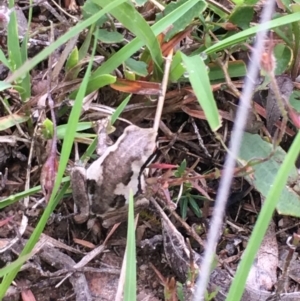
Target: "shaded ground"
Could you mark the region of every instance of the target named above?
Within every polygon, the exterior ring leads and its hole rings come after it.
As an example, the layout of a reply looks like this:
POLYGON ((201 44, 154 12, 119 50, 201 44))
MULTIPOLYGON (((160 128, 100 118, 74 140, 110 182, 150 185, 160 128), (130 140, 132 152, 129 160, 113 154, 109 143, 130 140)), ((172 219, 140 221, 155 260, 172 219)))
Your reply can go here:
MULTIPOLYGON (((179 88, 176 83, 168 86, 158 138, 159 145, 155 165, 151 167, 148 177, 150 208, 141 211, 137 228, 137 246, 138 300, 176 300, 176 281, 184 284, 185 300, 190 300, 196 276, 195 270, 200 266, 206 235, 219 182, 219 172, 222 168, 226 152, 223 146, 209 128, 202 110, 189 85, 184 82, 179 88), (165 168, 164 163, 176 165, 176 172, 169 167, 165 168), (159 210, 159 206, 166 209, 166 216, 159 210), (180 200, 175 207, 174 202, 179 194, 180 200), (172 296, 167 298, 164 289, 172 296)), ((126 243, 126 223, 122 224, 104 245, 104 241, 111 229, 89 230, 86 224, 79 225, 74 222, 74 206, 70 191, 68 191, 53 213, 45 228, 40 243, 35 250, 33 256, 16 278, 17 289, 4 300, 69 300, 114 300, 118 286, 126 243), (98 246, 98 254, 94 258, 89 252, 98 246)), ((241 177, 236 177, 232 185, 222 234, 217 248, 218 262, 209 284, 211 292, 221 288, 215 300, 224 300, 228 288, 259 212, 263 199, 259 193, 241 177)), ((29 127, 30 123, 22 123, 21 128, 30 138, 22 140, 19 129, 15 126, 2 131, 2 137, 14 136, 18 139, 4 140, 0 146, 0 168, 4 175, 7 168, 7 179, 3 179, 1 196, 6 197, 39 185, 42 167, 49 155, 49 144, 37 130, 29 127)), ((243 300, 264 300, 278 288, 278 279, 288 277, 282 272, 285 260, 278 262, 278 246, 284 246, 288 235, 297 232, 297 219, 276 214, 252 271, 252 277, 243 300)), ((1 243, 0 266, 4 267, 8 263, 16 259, 38 222, 45 207, 45 203, 37 204, 43 197, 43 192, 39 189, 25 201, 15 202, 0 211, 1 231, 1 243), (11 240, 16 237, 19 242, 12 244, 11 240), (29 225, 22 229, 22 224, 29 225)), ((46 106, 44 97, 48 81, 43 77, 48 70, 47 62, 42 62, 32 70, 32 96, 27 105, 21 103, 17 91, 12 89, 0 93, 10 101, 10 110, 15 113, 14 118, 23 116, 23 112, 30 111, 36 124, 41 121, 38 116, 51 118, 50 110, 39 110, 39 106, 46 106)), ((229 140, 238 98, 232 91, 231 84, 240 89, 243 84, 243 79, 235 78, 233 82, 211 83, 214 94, 223 123, 219 133, 226 144, 229 140)), ((79 74, 79 79, 73 80, 66 79, 63 68, 57 76, 59 84, 53 89, 57 126, 67 123, 72 103, 67 96, 74 86, 80 83, 84 68, 79 74)), ((82 120, 96 121, 105 115, 99 106, 117 107, 126 96, 108 85, 95 93, 91 103, 85 104, 82 120)), ((157 104, 150 101, 148 96, 134 95, 121 116, 142 127, 151 127, 157 104)), ((272 93, 266 88, 267 97, 259 95, 256 103, 266 120, 248 120, 248 130, 274 133, 274 123, 279 122, 280 114, 276 114, 265 103, 272 93)), ((69 26, 58 23, 70 18, 63 16, 58 22, 49 9, 49 3, 34 8, 32 31, 49 25, 48 19, 55 21, 55 39, 63 34, 69 26)), ((49 44, 49 36, 40 31, 35 45, 32 41, 28 55, 32 57, 49 44)), ((95 69, 110 51, 122 48, 122 43, 102 44, 95 60, 95 69)), ((296 270, 289 283, 289 290, 297 293, 285 296, 281 300, 299 300, 299 277, 296 270)), ((290 125, 283 139, 283 149, 289 149, 295 129, 290 125)), ((117 141, 127 124, 119 120, 115 125, 116 131, 110 135, 113 141, 117 141)), ((147 8, 141 10, 147 20, 153 20, 155 8, 149 4, 147 8)), ((0 68, 0 80, 7 78, 9 71, 1 63, 0 68)), ((79 147, 79 153, 85 152, 87 141, 84 136, 79 147)), ((3 102, 1 108, 3 122, 9 122, 3 102)), ((54 60, 62 56, 63 46, 52 55, 54 60)), ((83 32, 75 42, 81 46, 86 36, 83 32)), ((191 38, 186 32, 181 44, 186 46, 191 38)), ((132 38, 124 28, 119 29, 128 39, 132 38)), ((72 167, 76 158, 73 152, 69 162, 72 167)), ((290 94, 290 89, 281 88, 281 94, 290 94)), ((6 43, 4 34, 0 42, 4 50, 6 43)), ((23 16, 20 12, 20 20, 26 21, 28 10, 23 16)), ((68 8, 74 8, 74 3, 63 3, 68 8)), ((282 251, 279 257, 287 257, 286 252, 282 251)), ((73 14, 79 17, 79 11, 73 10, 73 14)), ((61 140, 56 146, 61 152, 61 140)), ((232 8, 227 3, 225 9, 232 8)), ((125 71, 120 66, 119 73, 125 71)), ((20 28, 27 27, 19 23, 20 28)), ((298 267, 298 260, 293 263, 298 267)), ((148 89, 137 87, 143 91, 148 89)), ((136 88, 129 85, 128 89, 136 88)))

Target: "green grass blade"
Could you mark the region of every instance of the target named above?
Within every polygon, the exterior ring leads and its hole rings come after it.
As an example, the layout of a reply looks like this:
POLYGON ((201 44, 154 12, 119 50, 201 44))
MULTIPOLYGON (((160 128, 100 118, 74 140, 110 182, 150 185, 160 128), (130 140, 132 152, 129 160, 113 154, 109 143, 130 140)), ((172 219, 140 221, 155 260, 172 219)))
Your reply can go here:
POLYGON ((9 62, 5 56, 2 50, 0 48, 0 62, 5 65, 8 69, 11 69, 11 66, 9 62))
POLYGON ((111 120, 111 124, 113 125, 114 123, 119 117, 127 105, 131 97, 131 94, 127 96, 117 108, 113 114, 112 113, 111 120))
POLYGON ((212 130, 215 131, 219 128, 221 124, 219 115, 215 100, 212 92, 207 70, 206 66, 203 61, 203 59, 199 56, 193 56, 189 57, 181 53, 182 59, 186 69, 188 73, 189 79, 199 103, 204 111, 206 118, 212 130))
POLYGON ((211 54, 220 51, 233 45, 235 45, 246 40, 249 37, 266 28, 270 29, 288 24, 294 22, 299 21, 300 19, 300 12, 296 12, 298 13, 293 13, 270 21, 265 23, 265 24, 255 26, 246 30, 244 30, 225 39, 206 49, 205 51, 207 54, 211 54))
POLYGON ((21 256, 16 260, 11 263, 7 266, 3 267, 5 268, 0 269, 0 277, 2 277, 9 273, 14 269, 21 265, 25 262, 32 257, 32 254, 26 254, 28 255, 21 256))
POLYGON ((134 210, 134 205, 133 194, 130 190, 129 199, 128 224, 127 238, 126 251, 126 272, 125 276, 124 297, 124 301, 136 301, 136 294, 137 290, 136 283, 137 279, 136 268, 136 250, 135 233, 134 210))
MULTIPOLYGON (((105 62, 93 73, 92 78, 101 74, 111 73, 115 69, 130 57, 145 44, 137 38, 135 38, 129 43, 111 57, 105 62)), ((154 34, 154 35, 158 35, 170 26, 190 9, 197 4, 200 0, 189 0, 153 25, 151 28, 154 34)))
POLYGON ((291 146, 281 166, 270 191, 261 209, 253 231, 246 249, 242 257, 242 260, 239 265, 233 281, 226 299, 228 301, 235 300, 237 301, 241 299, 249 272, 261 243, 263 239, 272 217, 278 200, 284 187, 286 184, 290 170, 292 169, 299 154, 300 148, 300 133, 299 131, 291 146))
POLYGON ((112 9, 116 7, 127 0, 115 0, 108 5, 103 9, 92 16, 86 20, 77 24, 76 26, 72 27, 69 31, 43 50, 33 58, 27 61, 6 80, 9 83, 11 83, 33 68, 39 63, 45 59, 51 54, 60 46, 67 42, 67 41, 86 28, 97 21, 100 17, 107 13, 112 9))
MULTIPOLYGON (((21 48, 20 45, 18 31, 18 23, 15 10, 14 9, 10 15, 10 21, 8 25, 8 31, 7 44, 9 51, 10 66, 11 66, 13 71, 21 67, 23 63, 27 58, 27 44, 25 39, 23 43, 26 47, 21 48)), ((16 87, 20 94, 23 101, 27 100, 30 96, 31 92, 31 89, 29 73, 28 73, 17 83, 22 87, 20 88, 16 87)), ((14 8, 14 0, 9 0, 9 6, 14 8)))
POLYGON ((0 91, 3 91, 7 89, 12 87, 13 86, 3 81, 0 81, 0 91))
MULTIPOLYGON (((134 6, 128 3, 124 3, 109 12, 118 20, 128 29, 133 33, 144 43, 150 52, 153 60, 161 72, 161 67, 163 63, 162 53, 157 39, 151 28, 145 20, 134 7, 134 6)), ((104 7, 108 4, 107 0, 93 0, 93 2, 102 7, 104 7)))

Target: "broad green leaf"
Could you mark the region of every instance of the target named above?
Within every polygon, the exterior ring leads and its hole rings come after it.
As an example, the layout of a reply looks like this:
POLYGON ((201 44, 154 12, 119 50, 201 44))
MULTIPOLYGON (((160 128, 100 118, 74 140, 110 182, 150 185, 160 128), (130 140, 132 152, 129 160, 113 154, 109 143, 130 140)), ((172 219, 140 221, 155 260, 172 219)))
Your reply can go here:
POLYGON ((244 30, 250 27, 250 22, 251 22, 253 18, 254 10, 252 6, 238 6, 233 12, 230 16, 228 21, 238 26, 244 30))
MULTIPOLYGON (((227 70, 230 77, 231 78, 241 77, 246 75, 247 71, 247 69, 244 61, 238 60, 234 61, 232 61, 228 62, 228 68, 227 70)), ((214 64, 208 64, 209 70, 209 78, 211 81, 224 80, 225 76, 222 69, 218 65, 214 64)))
POLYGON ((105 29, 99 29, 98 31, 98 35, 97 37, 101 42, 109 44, 114 43, 120 43, 124 39, 123 35, 116 31, 109 31, 105 29))
POLYGON ((42 134, 44 139, 52 139, 53 137, 54 130, 53 123, 50 119, 47 118, 43 121, 42 126, 42 134))
MULTIPOLYGON (((251 167, 254 172, 244 177, 264 198, 266 198, 272 186, 285 157, 286 157, 286 153, 279 145, 275 151, 274 155, 270 159, 265 162, 259 163, 251 167)), ((296 167, 293 167, 290 171, 287 184, 280 196, 276 208, 280 214, 289 215, 300 217, 300 197, 292 188, 298 180, 298 173, 296 167)), ((265 141, 257 134, 253 134, 245 133, 241 145, 239 157, 243 160, 248 162, 249 160, 257 158, 267 158, 272 151, 273 146, 269 143, 265 141)))
MULTIPOLYGON (((104 74, 89 79, 88 86, 86 91, 86 95, 87 95, 105 86, 113 83, 116 81, 116 77, 109 74, 104 74)), ((72 93, 71 94, 69 97, 70 99, 74 99, 76 97, 77 93, 77 91, 76 91, 72 93)))
POLYGON ((270 224, 274 211, 276 205, 283 189, 285 188, 288 176, 290 172, 294 167, 296 159, 299 155, 300 147, 300 133, 298 132, 285 158, 277 174, 258 216, 250 238, 247 244, 247 247, 243 254, 242 259, 239 265, 236 273, 229 290, 226 301, 241 300, 249 273, 260 245, 270 224))
POLYGON ((252 5, 252 6, 259 2, 259 0, 244 0, 244 4, 247 5, 252 5))
POLYGON ((147 66, 147 64, 146 63, 142 61, 138 61, 131 58, 130 58, 125 61, 125 66, 131 71, 140 76, 144 76, 144 77, 148 75, 147 66))
MULTIPOLYGON (((92 122, 78 122, 76 125, 76 132, 81 131, 83 131, 92 128, 92 122)), ((64 139, 65 135, 66 137, 67 127, 68 125, 66 124, 61 125, 57 126, 57 138, 60 139, 64 139)))
POLYGON ((273 52, 276 60, 276 66, 275 73, 276 75, 280 75, 284 73, 288 68, 291 62, 292 58, 292 52, 290 48, 283 44, 277 44, 274 48, 273 52))
MULTIPOLYGON (((166 42, 167 41, 173 37, 174 35, 183 30, 188 26, 190 25, 194 18, 198 17, 205 10, 208 4, 204 1, 199 1, 193 8, 189 10, 179 18, 178 19, 173 25, 172 23, 172 28, 168 31, 165 37, 166 42)), ((156 21, 160 20, 162 17, 167 15, 182 5, 182 4, 187 2, 189 0, 180 0, 176 2, 171 2, 167 5, 162 13, 157 14, 157 16, 156 21)))
POLYGON ((6 82, 2 81, 0 81, 0 91, 3 91, 12 87, 12 85, 6 82))
POLYGON ((295 90, 291 95, 289 100, 291 105, 296 111, 300 113, 300 92, 299 90, 295 90))
MULTIPOLYGON (((112 72, 116 68, 120 65, 130 57, 144 45, 142 41, 136 38, 129 43, 111 57, 105 62, 96 70, 92 76, 92 78, 100 74, 104 74, 112 72)), ((164 30, 170 26, 187 11, 197 4, 199 0, 190 0, 183 4, 175 10, 156 23, 151 27, 155 35, 157 35, 164 31, 164 30)))
MULTIPOLYGON (((95 14, 95 13, 100 11, 100 10, 99 6, 98 6, 90 0, 87 0, 82 8, 83 20, 86 20, 95 14)), ((103 15, 94 23, 95 25, 101 27, 104 23, 108 21, 109 19, 107 15, 103 15)))
POLYGON ((242 5, 244 2, 244 0, 233 0, 231 1, 237 5, 242 5))
POLYGON ((96 77, 92 79, 89 79, 88 86, 86 91, 86 95, 103 87, 110 84, 114 83, 116 80, 116 76, 113 76, 109 74, 105 74, 96 77))
POLYGON ((148 0, 131 0, 135 5, 140 6, 144 5, 148 0))
POLYGON ((189 57, 181 53, 182 59, 186 69, 189 79, 199 103, 204 111, 207 121, 214 132, 219 128, 221 124, 219 115, 215 100, 212 92, 207 70, 206 66, 200 56, 195 56, 189 57))
POLYGON ((68 71, 72 68, 76 66, 79 60, 79 54, 78 49, 79 48, 75 47, 69 56, 69 58, 67 60, 66 64, 65 68, 66 66, 66 71, 68 71))
MULTIPOLYGON (((151 28, 145 20, 139 13, 130 3, 124 3, 119 6, 111 10, 110 13, 141 40, 145 43, 151 54, 153 60, 159 69, 163 64, 163 60, 161 50, 158 41, 151 28)), ((109 3, 105 0, 93 0, 93 2, 100 6, 104 8, 109 3)))
POLYGON ((292 4, 290 5, 290 9, 294 12, 299 12, 300 10, 300 4, 298 3, 294 4, 292 4))

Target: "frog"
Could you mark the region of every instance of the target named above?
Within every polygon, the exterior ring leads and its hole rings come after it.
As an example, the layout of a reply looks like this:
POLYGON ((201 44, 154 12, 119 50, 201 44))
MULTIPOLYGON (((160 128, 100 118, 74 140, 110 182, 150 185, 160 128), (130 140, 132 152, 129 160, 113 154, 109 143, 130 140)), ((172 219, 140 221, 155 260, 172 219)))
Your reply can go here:
MULTIPOLYGON (((78 211, 74 217, 76 223, 81 224, 95 217, 100 218, 104 227, 109 227, 112 223, 104 220, 111 220, 115 222, 114 216, 122 215, 121 219, 124 219, 124 215, 127 211, 130 189, 135 197, 144 192, 145 186, 144 170, 148 162, 155 152, 156 146, 157 131, 151 128, 142 128, 135 125, 130 125, 125 128, 123 133, 114 144, 106 147, 100 155, 88 168, 78 165, 73 168, 70 175, 73 199, 78 211)), ((147 206, 149 202, 144 198, 136 200, 135 209, 143 208, 147 206)), ((104 139, 99 135, 103 135, 103 131, 98 131, 99 141, 104 139)))

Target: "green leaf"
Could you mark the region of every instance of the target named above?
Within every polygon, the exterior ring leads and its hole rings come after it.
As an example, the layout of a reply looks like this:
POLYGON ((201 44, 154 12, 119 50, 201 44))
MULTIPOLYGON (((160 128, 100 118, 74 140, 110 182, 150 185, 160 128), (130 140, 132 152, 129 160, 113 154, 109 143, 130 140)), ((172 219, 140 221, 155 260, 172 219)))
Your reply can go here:
MULTIPOLYGON (((76 133, 80 131, 83 131, 92 128, 92 122, 78 122, 76 125, 76 133)), ((57 126, 57 138, 60 139, 64 139, 65 135, 66 136, 68 124, 64 124, 62 125, 57 126)))
POLYGON ((79 48, 75 47, 69 56, 69 57, 66 63, 66 71, 70 71, 69 70, 77 65, 79 60, 79 54, 78 49, 79 48))
POLYGON ((12 271, 16 268, 21 265, 28 260, 33 256, 32 254, 28 254, 20 257, 16 260, 12 262, 7 266, 3 267, 5 268, 0 269, 0 277, 4 277, 4 276, 12 271))
POLYGON ((207 70, 202 58, 199 56, 195 56, 189 57, 181 53, 182 59, 189 77, 190 82, 192 86, 197 99, 203 110, 205 114, 208 123, 213 131, 215 131, 219 128, 221 124, 216 103, 213 96, 207 70))
POLYGON ((293 3, 295 4, 292 4, 288 7, 294 12, 299 12, 300 10, 300 4, 298 3, 293 3))
POLYGON ((12 85, 6 82, 2 81, 0 81, 0 91, 3 91, 7 89, 12 87, 12 85))
MULTIPOLYGON (((141 40, 145 43, 151 54, 153 60, 159 69, 163 64, 163 60, 161 50, 158 41, 151 28, 145 20, 131 4, 127 3, 124 3, 116 8, 112 9, 110 13, 141 40)), ((107 0, 93 0, 93 2, 102 7, 106 7, 108 3, 107 0)))
POLYGON ((202 213, 200 209, 198 204, 192 196, 191 196, 187 199, 189 200, 189 204, 191 207, 193 211, 198 218, 202 217, 202 213))
MULTIPOLYGON (((245 76, 247 72, 247 69, 244 61, 240 60, 235 60, 237 61, 229 61, 227 71, 230 78, 233 78, 245 76)), ((215 64, 208 64, 209 70, 209 77, 210 81, 224 80, 225 76, 223 71, 219 65, 215 64)))
POLYGON ((252 21, 254 13, 254 10, 252 6, 238 6, 229 17, 229 22, 231 22, 234 24, 235 24, 244 30, 250 27, 250 22, 252 21))
POLYGON ((141 6, 145 4, 148 0, 132 0, 132 2, 138 6, 141 6))
POLYGON ((222 50, 245 40, 249 37, 266 28, 270 29, 292 23, 300 20, 300 12, 296 12, 298 13, 295 13, 280 17, 273 20, 265 23, 261 25, 258 25, 242 31, 227 38, 220 41, 214 45, 208 48, 205 52, 209 55, 222 50))
MULTIPOLYGON (((95 15, 95 13, 100 11, 99 6, 98 6, 90 0, 87 0, 82 8, 83 20, 86 20, 94 15, 95 15)), ((100 27, 104 25, 103 24, 109 20, 108 16, 107 15, 103 15, 94 23, 95 25, 100 27)))
POLYGON ((105 29, 99 29, 98 31, 98 35, 97 37, 101 42, 109 44, 115 43, 119 43, 123 41, 124 40, 124 36, 118 32, 116 31, 109 31, 105 29))
POLYGON ((53 137, 54 130, 53 126, 53 122, 49 119, 47 118, 43 121, 42 126, 42 134, 45 140, 46 139, 52 139, 53 137))
POLYGON ((249 5, 253 6, 259 2, 259 0, 245 0, 244 3, 245 5, 249 5))
POLYGON ((111 118, 111 124, 113 125, 123 111, 124 109, 127 105, 131 97, 131 95, 128 95, 122 102, 115 111, 112 115, 111 118))
POLYGON ((5 56, 2 50, 0 48, 0 62, 4 64, 7 68, 11 69, 10 63, 9 62, 5 56))
POLYGON ((274 47, 274 51, 273 51, 276 61, 276 66, 275 73, 276 75, 280 75, 284 73, 288 68, 292 59, 292 53, 291 49, 284 44, 278 44, 274 47))
POLYGON ((296 111, 300 113, 300 92, 299 90, 295 90, 291 95, 289 101, 291 105, 296 111))
POLYGON ((125 66, 131 71, 140 76, 142 76, 144 77, 148 75, 147 65, 146 63, 142 61, 138 61, 131 58, 128 58, 125 62, 125 66))
MULTIPOLYGON (((81 31, 91 25, 95 22, 102 16, 107 13, 113 8, 117 6, 126 1, 127 0, 115 0, 110 2, 104 9, 93 13, 91 17, 84 21, 80 22, 76 25, 68 30, 64 35, 60 37, 39 53, 31 59, 26 61, 20 68, 5 80, 10 83, 14 82, 16 79, 20 77, 46 58, 56 49, 60 46, 67 42, 68 40, 76 35, 81 31)), ((101 73, 105 74, 106 72, 101 73)))
MULTIPOLYGON (((206 1, 199 1, 193 8, 189 10, 184 14, 173 24, 171 29, 166 33, 165 40, 167 41, 171 39, 174 35, 183 30, 192 23, 193 19, 194 19, 200 15, 206 9, 207 5, 206 1)), ((182 4, 187 2, 189 0, 180 0, 176 2, 171 2, 165 7, 164 11, 158 14, 157 13, 156 21, 160 20, 162 17, 167 15, 182 5, 182 4)))
POLYGON ((237 5, 242 5, 244 2, 244 0, 233 0, 231 1, 237 5))
POLYGON ((186 159, 184 159, 181 163, 177 170, 178 170, 179 174, 181 175, 185 172, 187 165, 186 159))
MULTIPOLYGON (((133 40, 112 56, 106 61, 96 70, 92 76, 92 78, 100 74, 104 74, 112 72, 116 68, 120 65, 130 57, 144 45, 143 41, 142 41, 137 38, 133 39, 133 40)), ((198 3, 199 0, 190 0, 185 3, 175 10, 156 23, 151 27, 155 35, 157 35, 164 31, 164 30, 170 26, 188 10, 198 3)))
POLYGON ((299 155, 300 147, 300 133, 298 132, 291 145, 287 154, 284 159, 283 164, 281 165, 279 170, 262 207, 259 214, 246 249, 243 254, 241 262, 240 262, 236 273, 227 296, 226 301, 236 300, 240 300, 244 291, 245 286, 248 275, 260 245, 270 224, 274 211, 276 205, 279 197, 286 184, 289 173, 294 168, 296 159, 299 155))
MULTIPOLYGON (((87 95, 105 86, 113 83, 116 81, 116 77, 109 74, 105 74, 92 78, 89 79, 88 86, 86 91, 86 95, 87 95)), ((76 98, 77 92, 78 91, 74 91, 74 92, 70 94, 69 98, 72 99, 76 98)))
POLYGON ((13 114, 7 115, 3 117, 0 117, 0 131, 2 131, 12 127, 16 125, 27 121, 30 117, 22 114, 14 113, 13 114))
MULTIPOLYGON (((285 152, 279 145, 275 151, 274 155, 268 160, 252 166, 254 172, 249 175, 245 176, 245 178, 263 197, 267 197, 281 166, 286 156, 285 152)), ((295 216, 300 218, 300 197, 292 188, 297 181, 298 177, 297 169, 294 167, 290 170, 287 184, 280 195, 276 208, 280 214, 295 216)), ((244 133, 244 135, 240 150, 240 158, 245 162, 257 158, 267 158, 272 151, 273 147, 271 144, 263 140, 259 135, 255 134, 244 133)))
POLYGON ((132 190, 131 189, 129 196, 128 224, 127 236, 126 249, 126 272, 125 276, 124 295, 124 301, 136 301, 136 291, 137 287, 136 283, 137 279, 136 268, 136 250, 135 233, 134 210, 134 203, 132 190))
POLYGON ((185 198, 181 198, 180 203, 181 207, 180 205, 181 209, 181 215, 182 219, 185 219, 187 214, 188 202, 188 201, 187 197, 183 197, 185 198))

